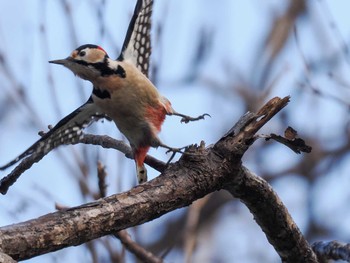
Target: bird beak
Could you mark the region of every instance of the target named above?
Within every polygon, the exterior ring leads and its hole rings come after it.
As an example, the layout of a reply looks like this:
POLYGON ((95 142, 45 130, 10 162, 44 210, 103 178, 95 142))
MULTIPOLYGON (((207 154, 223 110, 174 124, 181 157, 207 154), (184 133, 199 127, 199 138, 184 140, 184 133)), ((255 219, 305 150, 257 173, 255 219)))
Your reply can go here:
POLYGON ((64 59, 54 60, 49 61, 49 63, 62 65, 66 65, 72 62, 73 60, 73 58, 72 57, 68 57, 64 59))

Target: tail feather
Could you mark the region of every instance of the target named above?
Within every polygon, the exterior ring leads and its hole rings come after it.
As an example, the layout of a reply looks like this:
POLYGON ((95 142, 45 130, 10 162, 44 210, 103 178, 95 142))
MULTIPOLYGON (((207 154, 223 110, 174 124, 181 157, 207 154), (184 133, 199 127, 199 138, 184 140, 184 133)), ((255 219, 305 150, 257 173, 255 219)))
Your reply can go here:
POLYGON ((139 184, 143 183, 147 181, 147 171, 144 165, 144 161, 150 146, 146 146, 144 147, 139 147, 137 148, 133 147, 135 163, 136 163, 136 169, 138 182, 139 184))
POLYGON ((137 165, 136 164, 137 178, 139 184, 146 182, 147 182, 147 170, 143 163, 141 166, 137 165))

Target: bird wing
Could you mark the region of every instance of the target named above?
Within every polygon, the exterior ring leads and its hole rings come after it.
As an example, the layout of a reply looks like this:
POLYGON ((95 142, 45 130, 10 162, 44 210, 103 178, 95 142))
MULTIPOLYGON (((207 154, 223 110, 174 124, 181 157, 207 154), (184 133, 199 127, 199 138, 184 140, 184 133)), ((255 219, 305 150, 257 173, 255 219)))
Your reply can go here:
POLYGON ((126 60, 130 61, 144 74, 148 77, 149 63, 149 58, 151 54, 151 40, 150 36, 151 26, 151 19, 153 3, 153 0, 138 0, 135 8, 134 13, 129 25, 125 40, 122 47, 122 51, 118 59, 121 61, 126 60))
POLYGON ((106 117, 105 115, 98 113, 96 106, 90 98, 87 102, 62 119, 51 129, 46 133, 36 142, 20 155, 8 163, 0 167, 0 170, 3 170, 13 165, 27 156, 32 154, 36 154, 42 156, 41 158, 55 148, 61 145, 76 143, 83 135, 82 130, 95 120, 101 118, 106 117))

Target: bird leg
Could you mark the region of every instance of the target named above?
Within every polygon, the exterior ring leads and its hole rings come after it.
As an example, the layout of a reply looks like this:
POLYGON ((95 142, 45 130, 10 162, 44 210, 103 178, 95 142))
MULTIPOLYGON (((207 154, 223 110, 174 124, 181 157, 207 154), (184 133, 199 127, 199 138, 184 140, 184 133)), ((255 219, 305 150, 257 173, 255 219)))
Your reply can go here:
POLYGON ((189 146, 185 146, 180 148, 176 148, 168 146, 162 143, 161 144, 160 142, 159 147, 163 147, 163 148, 167 149, 166 153, 172 152, 172 154, 167 163, 166 162, 166 166, 170 163, 175 156, 177 152, 178 153, 185 154, 185 152, 181 150, 188 148, 187 147, 189 146))
POLYGON ((201 115, 197 117, 193 117, 182 114, 175 111, 174 111, 169 115, 173 115, 177 116, 182 117, 181 122, 181 123, 183 122, 187 123, 191 121, 197 121, 203 119, 204 119, 205 115, 206 116, 212 117, 210 115, 206 113, 201 115))

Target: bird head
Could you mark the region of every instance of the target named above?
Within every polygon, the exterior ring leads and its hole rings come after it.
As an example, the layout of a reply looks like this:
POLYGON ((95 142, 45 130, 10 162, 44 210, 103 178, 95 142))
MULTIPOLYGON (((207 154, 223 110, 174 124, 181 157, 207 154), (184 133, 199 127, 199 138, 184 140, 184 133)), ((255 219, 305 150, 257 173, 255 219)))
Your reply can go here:
POLYGON ((50 63, 62 65, 66 67, 71 70, 74 74, 86 80, 93 81, 97 77, 101 76, 105 71, 109 69, 109 58, 105 50, 96 45, 88 44, 87 45, 83 45, 74 50, 71 55, 64 59, 53 60, 48 62, 50 63))

